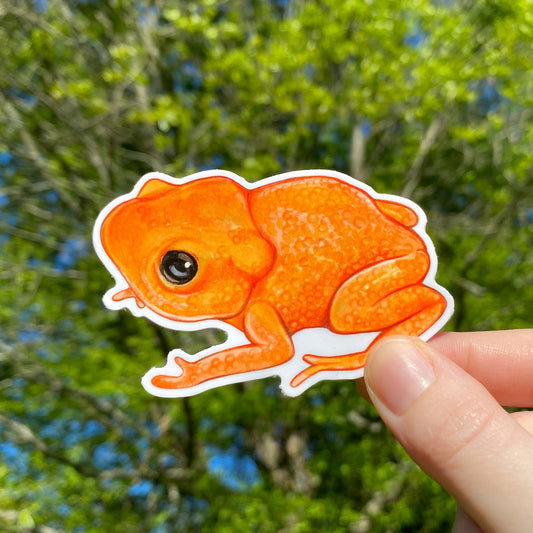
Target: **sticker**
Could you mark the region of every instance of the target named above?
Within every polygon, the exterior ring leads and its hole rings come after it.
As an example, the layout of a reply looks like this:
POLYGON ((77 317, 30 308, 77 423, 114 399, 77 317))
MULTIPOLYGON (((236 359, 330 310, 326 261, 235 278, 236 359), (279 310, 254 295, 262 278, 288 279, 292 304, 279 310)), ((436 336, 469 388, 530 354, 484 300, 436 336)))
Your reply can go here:
POLYGON ((426 216, 419 206, 401 197, 376 193, 371 187, 339 172, 324 170, 297 171, 274 176, 253 184, 228 171, 212 170, 177 179, 157 172, 144 175, 130 193, 113 200, 100 214, 94 227, 94 247, 117 284, 103 296, 104 305, 112 310, 127 308, 137 317, 145 317, 163 327, 183 331, 217 328, 227 332, 226 342, 192 355, 178 349, 170 351, 165 367, 150 369, 141 381, 147 392, 160 397, 187 397, 223 385, 275 376, 281 377, 281 389, 286 395, 296 396, 321 380, 362 378, 368 350, 376 341, 391 334, 415 335, 426 341, 443 327, 454 311, 451 294, 435 282, 437 259, 433 245, 425 230, 426 216))

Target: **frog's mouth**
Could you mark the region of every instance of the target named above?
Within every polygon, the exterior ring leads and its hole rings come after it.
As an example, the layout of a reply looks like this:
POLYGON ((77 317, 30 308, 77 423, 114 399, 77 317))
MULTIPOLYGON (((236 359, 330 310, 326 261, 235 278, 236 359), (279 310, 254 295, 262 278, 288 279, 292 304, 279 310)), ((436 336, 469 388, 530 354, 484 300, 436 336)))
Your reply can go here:
POLYGON ((141 309, 145 307, 144 303, 135 293, 131 287, 127 288, 116 293, 112 295, 111 299, 115 302, 122 301, 129 298, 135 298, 136 305, 141 309))

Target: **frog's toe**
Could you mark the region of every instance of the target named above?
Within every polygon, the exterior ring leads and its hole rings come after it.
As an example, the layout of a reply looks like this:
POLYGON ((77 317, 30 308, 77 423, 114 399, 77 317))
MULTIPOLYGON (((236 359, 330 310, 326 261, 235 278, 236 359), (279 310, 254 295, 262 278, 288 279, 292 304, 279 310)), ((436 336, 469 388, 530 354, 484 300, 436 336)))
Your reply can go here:
POLYGON ((174 389, 181 388, 181 376, 157 375, 151 379, 151 384, 155 387, 165 389, 174 389))
POLYGON ((353 370, 363 367, 368 352, 359 352, 357 353, 335 356, 327 356, 305 355, 301 358, 306 362, 318 370, 353 370))
POLYGON ((358 353, 350 354, 339 356, 319 356, 307 354, 302 357, 303 361, 311 365, 302 371, 293 378, 290 383, 292 387, 297 387, 309 378, 320 372, 327 371, 348 371, 355 370, 364 366, 364 362, 367 354, 365 351, 358 353))
POLYGON ((328 361, 329 357, 311 356, 310 355, 305 357, 314 358, 315 363, 310 366, 302 371, 293 378, 290 383, 292 387, 297 387, 305 381, 316 374, 322 371, 334 370, 338 370, 338 365, 334 362, 328 361))
POLYGON ((305 381, 321 370, 321 369, 315 366, 312 366, 307 368, 298 374, 291 380, 290 385, 291 387, 295 388, 301 385, 305 381))
POLYGON ((330 359, 330 357, 324 356, 319 356, 307 354, 302 357, 303 361, 311 365, 323 364, 326 360, 330 359))

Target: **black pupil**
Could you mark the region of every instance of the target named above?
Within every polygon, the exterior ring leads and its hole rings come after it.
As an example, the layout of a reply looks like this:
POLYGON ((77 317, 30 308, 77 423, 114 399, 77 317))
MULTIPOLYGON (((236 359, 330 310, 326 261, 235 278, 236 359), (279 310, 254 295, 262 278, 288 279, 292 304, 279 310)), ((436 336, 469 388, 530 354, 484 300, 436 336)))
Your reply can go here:
POLYGON ((195 276, 198 269, 198 265, 196 259, 188 253, 183 251, 172 250, 167 252, 161 260, 160 270, 165 279, 171 283, 179 285, 183 285, 191 281, 195 276))

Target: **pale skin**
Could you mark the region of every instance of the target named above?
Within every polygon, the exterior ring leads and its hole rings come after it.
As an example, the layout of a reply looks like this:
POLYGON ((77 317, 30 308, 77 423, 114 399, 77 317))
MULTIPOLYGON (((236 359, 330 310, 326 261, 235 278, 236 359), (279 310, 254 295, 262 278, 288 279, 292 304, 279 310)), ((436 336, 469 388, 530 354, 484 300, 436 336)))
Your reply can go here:
POLYGON ((440 334, 428 343, 409 337, 388 337, 371 348, 365 369, 365 382, 358 383, 360 390, 373 402, 383 419, 413 459, 458 501, 458 509, 453 533, 518 533, 531 531, 533 520, 533 411, 522 411, 510 414, 500 406, 533 408, 533 329, 525 330, 440 334))

